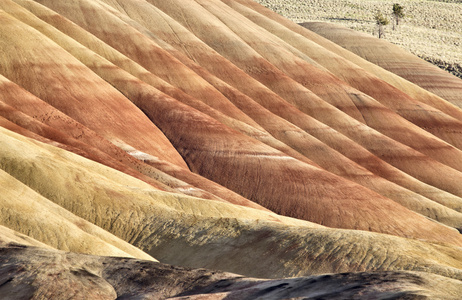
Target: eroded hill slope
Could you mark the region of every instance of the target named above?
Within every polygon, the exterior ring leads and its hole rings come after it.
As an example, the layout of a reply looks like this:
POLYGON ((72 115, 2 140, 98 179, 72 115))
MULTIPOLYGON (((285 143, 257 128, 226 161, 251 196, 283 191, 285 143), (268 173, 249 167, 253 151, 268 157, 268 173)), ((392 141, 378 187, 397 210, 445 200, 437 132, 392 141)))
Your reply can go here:
MULTIPOLYGON (((129 1, 105 0, 50 1, 7 0, 0 2, 0 183, 2 188, 0 218, 2 243, 15 243, 44 247, 42 259, 67 260, 73 264, 99 264, 95 269, 65 265, 63 271, 84 286, 91 276, 98 277, 95 297, 112 298, 129 293, 152 293, 152 282, 137 290, 118 268, 110 269, 116 281, 108 282, 105 256, 124 256, 187 267, 216 269, 252 277, 275 278, 344 272, 370 272, 317 278, 288 279, 284 281, 235 280, 235 275, 215 273, 230 281, 228 289, 187 286, 198 292, 191 299, 211 292, 216 297, 253 297, 251 289, 276 289, 269 297, 277 298, 287 295, 281 287, 313 283, 297 295, 341 282, 351 284, 365 293, 371 292, 358 281, 371 280, 378 288, 387 280, 395 281, 398 290, 416 291, 415 295, 455 295, 462 276, 462 188, 462 110, 423 87, 412 83, 397 70, 385 70, 379 56, 371 63, 307 29, 301 27, 248 0, 129 1), (436 283, 423 292, 416 292, 432 279, 436 283), (49 248, 102 256, 67 254, 49 248)), ((179 296, 188 290, 169 291, 171 278, 184 283, 203 271, 187 270, 165 277, 157 297, 179 296)), ((41 289, 17 274, 10 279, 26 286, 24 294, 46 293, 46 284, 41 289)), ((28 262, 15 254, 27 250, 7 245, 1 253, 22 265, 28 262)), ((119 266, 145 263, 154 270, 165 268, 142 261, 111 259, 119 266)), ((413 68, 438 82, 441 76, 414 63, 413 68)), ((57 297, 66 293, 66 285, 56 281, 57 297)), ((339 298, 353 294, 349 289, 335 291, 339 298)), ((21 268, 1 263, 0 268, 21 268)), ((17 288, 6 286, 10 294, 17 288)), ((373 49, 373 39, 366 46, 373 49)))

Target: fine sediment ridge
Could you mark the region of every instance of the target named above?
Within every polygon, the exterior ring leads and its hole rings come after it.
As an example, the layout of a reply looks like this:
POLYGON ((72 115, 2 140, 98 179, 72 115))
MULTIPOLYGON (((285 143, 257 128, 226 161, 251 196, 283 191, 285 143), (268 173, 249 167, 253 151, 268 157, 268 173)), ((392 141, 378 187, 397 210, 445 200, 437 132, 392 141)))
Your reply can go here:
POLYGON ((335 299, 376 297, 459 299, 462 276, 462 112, 457 93, 462 81, 387 42, 336 25, 314 22, 300 26, 251 0, 77 0, 73 1, 29 0, 3 0, 0 4, 0 184, 0 292, 8 298, 137 299, 268 299, 324 297, 335 299))

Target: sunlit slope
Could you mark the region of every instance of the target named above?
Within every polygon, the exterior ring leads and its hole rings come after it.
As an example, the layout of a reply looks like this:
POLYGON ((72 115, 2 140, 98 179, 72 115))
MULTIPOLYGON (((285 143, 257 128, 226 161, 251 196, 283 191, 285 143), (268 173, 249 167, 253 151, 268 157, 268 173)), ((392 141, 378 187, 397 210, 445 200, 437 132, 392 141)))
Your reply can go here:
POLYGON ((188 170, 174 166, 122 143, 116 145, 122 144, 122 149, 111 143, 93 131, 79 123, 5 78, 0 77, 1 81, 0 89, 2 92, 1 96, 0 114, 3 118, 2 126, 22 134, 60 147, 96 161, 140 179, 152 185, 161 189, 198 196, 207 199, 212 199, 240 204, 258 208, 263 208, 214 183, 192 173, 188 170), (151 166, 155 162, 156 166, 172 173, 178 177, 192 182, 194 185, 188 184, 151 166), (195 187, 202 186, 206 190, 195 187), (147 160, 150 164, 145 164, 147 160))
MULTIPOLYGON (((452 151, 455 156, 459 156, 460 155, 455 153, 460 151, 456 150, 452 150, 446 149, 450 151, 446 154, 450 156, 446 159, 441 157, 448 157, 445 155, 435 155, 437 151, 430 150, 433 148, 429 146, 430 144, 437 142, 435 143, 439 143, 434 140, 435 139, 429 138, 428 134, 427 136, 424 140, 420 142, 422 144, 423 141, 425 141, 425 147, 419 146, 417 147, 421 150, 426 152, 430 154, 432 151, 433 153, 435 158, 439 159, 440 160, 445 160, 451 165, 457 168, 458 168, 458 163, 453 162, 449 157, 455 157, 452 155, 448 153, 452 151)), ((436 147, 439 149, 438 152, 441 151, 447 152, 444 150, 447 146, 448 145, 444 143, 439 146, 436 147), (445 146, 442 145, 447 145, 445 146)), ((409 141, 409 139, 405 139, 410 143, 418 144, 419 142, 418 143, 419 138, 415 137, 416 141, 409 141)), ((389 126, 390 128, 394 128, 395 133, 401 134, 401 131, 397 129, 395 125, 393 127, 389 126)), ((215 60, 213 59, 208 59, 206 60, 202 60, 202 62, 206 64, 207 62, 215 60)), ((191 47, 193 50, 186 50, 187 54, 193 53, 194 48, 192 47, 191 47)), ((409 172, 413 172, 412 171, 402 165, 399 166, 403 168, 409 172)), ((226 47, 227 51, 232 51, 232 47, 226 47)), ((249 88, 249 81, 246 81, 245 86, 249 88)), ((193 58, 197 61, 201 56, 198 56, 193 58)), ((220 66, 223 66, 223 60, 221 60, 220 66)), ((200 51, 201 55, 204 56, 203 51, 200 51)), ((388 121, 388 118, 384 116, 382 119, 387 119, 388 121)), ((250 89, 255 90, 255 86, 250 89)), ((269 97, 265 97, 265 101, 269 101, 266 99, 269 97)), ((324 104, 320 103, 322 108, 324 104)), ((385 157, 387 159, 391 159, 386 156, 385 157)), ((393 163, 397 164, 396 160, 393 163)), ((124 5, 125 8, 128 5, 124 5)), ((218 65, 217 67, 214 69, 218 69, 218 65)), ((238 78, 235 75, 234 78, 238 78)), ((377 151, 377 148, 373 150, 377 151)), ((237 73, 241 76, 242 74, 237 73)), ((414 171, 414 176, 416 175, 414 171)), ((279 104, 280 108, 281 104, 279 104)), ((333 113, 335 114, 335 110, 333 113)), ((184 34, 180 35, 183 36, 184 34)), ((204 47, 200 48, 203 49, 204 47)), ((181 6, 176 6, 179 7, 181 6)), ((151 23, 153 22, 152 20, 151 23)), ((203 26, 206 27, 208 26, 203 26)), ((196 54, 198 53, 197 51, 196 54)))
MULTIPOLYGON (((142 109, 163 132, 186 158, 191 169, 238 192, 244 196, 280 213, 309 220, 336 227, 372 230, 411 237, 415 234, 421 235, 421 230, 414 230, 404 220, 415 217, 417 223, 429 221, 368 190, 352 184, 283 154, 243 135, 235 132, 213 119, 192 109, 185 105, 160 93, 152 87, 124 73, 113 68, 113 72, 98 73, 142 109), (364 211, 359 213, 365 221, 357 221, 358 217, 345 212, 354 208, 348 204, 342 205, 342 210, 336 209, 326 215, 322 208, 324 204, 336 198, 347 203, 352 199, 363 202, 364 211), (297 182, 292 183, 281 180, 288 171, 298 175, 297 182), (245 171, 252 179, 261 181, 259 185, 255 185, 253 181, 241 176, 245 171), (318 188, 313 184, 308 191, 305 186, 315 180, 321 183, 318 188), (336 195, 339 185, 344 185, 341 195, 336 195), (392 219, 388 217, 390 209, 397 212, 392 219), (403 219, 403 224, 396 229, 397 219, 403 219), (284 198, 290 200, 285 203, 280 199, 284 198), (374 217, 381 214, 386 217, 374 217), (254 157, 261 157, 258 161, 254 157), (209 164, 202 164, 206 160, 209 164), (377 222, 385 225, 376 225, 377 222), (196 128, 191 133, 191 128, 196 128), (395 224, 390 226, 384 224, 395 224)), ((440 220, 454 227, 460 227, 460 219, 456 213, 439 206, 435 210, 441 213, 432 213, 428 216, 441 215, 440 220)), ((80 53, 76 53, 83 62, 87 57, 80 53)), ((407 205, 413 209, 420 205, 407 205)))
MULTIPOLYGON (((460 148, 461 144, 460 131, 462 111, 454 109, 443 110, 454 114, 458 113, 459 118, 451 118, 450 115, 443 114, 438 110, 421 102, 421 97, 412 98, 404 92, 394 87, 362 68, 352 62, 321 46, 323 44, 316 44, 317 39, 308 39, 280 23, 271 19, 271 15, 267 16, 239 3, 241 1, 224 1, 231 7, 235 9, 257 24, 270 32, 280 38, 289 45, 294 47, 302 53, 306 55, 355 88, 369 95, 401 116, 424 129, 457 147, 460 148), (434 126, 428 126, 430 120, 434 126)), ((360 109, 365 104, 357 104, 360 109)), ((375 114, 377 119, 383 118, 375 114)), ((406 56, 401 59, 406 62, 406 56)), ((384 61, 388 59, 381 56, 384 61)), ((399 56, 395 53, 393 57, 399 56)), ((373 55, 378 55, 375 51, 373 55)))
POLYGON ((420 86, 425 89, 438 95, 458 107, 462 107, 462 80, 447 72, 415 56, 395 45, 383 40, 378 40, 374 37, 348 29, 338 25, 312 22, 303 25, 309 29, 373 63, 382 67, 420 86))
POLYGON ((111 141, 124 138, 124 142, 142 151, 179 165, 186 167, 184 162, 162 133, 127 99, 116 90, 89 70, 75 58, 68 53, 64 51, 51 41, 37 34, 38 32, 27 26, 16 26, 18 21, 4 12, 1 12, 2 23, 1 38, 1 49, 2 53, 1 70, 2 75, 21 86, 38 97, 85 125, 93 129, 111 141), (42 45, 38 49, 36 45, 42 45))
POLYGON ((1 194, 1 210, 0 219, 1 225, 6 226, 53 247, 59 249, 76 252, 90 254, 111 256, 134 257, 151 260, 152 258, 137 248, 123 241, 89 222, 75 216, 68 211, 46 199, 35 192, 25 185, 13 178, 2 170, 0 174, 2 182, 2 188, 5 192, 1 194), (16 201, 19 197, 22 201, 16 201))
MULTIPOLYGON (((254 297, 257 292, 273 298, 305 296, 320 287, 351 286, 365 294, 376 288, 403 290, 415 296, 456 296, 462 275, 462 110, 405 75, 412 71, 421 82, 429 80, 415 60, 406 69, 386 70, 378 58, 372 63, 303 27, 296 25, 249 0, 85 0, 63 1, 41 0, 0 0, 0 191, 0 257, 14 257, 27 264, 20 250, 32 246, 50 249, 41 251, 44 267, 34 275, 43 278, 55 269, 66 277, 38 288, 19 275, 10 278, 33 296, 52 289, 66 294, 65 279, 83 288, 75 296, 87 289, 97 298, 115 298, 138 288, 149 297, 174 296, 181 292, 169 279, 199 291, 190 298, 254 297), (204 280, 205 270, 184 270, 180 267, 215 269, 251 277, 275 278, 349 272, 322 277, 268 281, 248 278, 236 283, 234 274, 214 273, 204 280), (167 269, 176 271, 156 282, 142 281, 151 287, 133 287, 131 279, 167 269), (121 256, 158 261, 182 267, 162 266, 137 260, 109 258, 103 256, 121 256), (230 291, 215 285, 217 277, 228 280, 230 291), (303 294, 283 294, 291 287, 298 289, 303 282, 303 294), (94 257, 61 252, 55 249, 98 255, 94 257), (150 266, 123 273, 122 267, 150 266), (157 295, 146 291, 154 286, 160 289, 157 295), (88 278, 93 278, 94 290, 89 289, 88 278), (359 284, 368 277, 372 285, 359 284), (65 264, 48 265, 51 259, 65 264)), ((324 296, 349 298, 352 290, 339 288, 332 295, 326 288, 324 296)), ((445 86, 446 77, 436 76, 434 87, 445 86)), ((372 38, 359 48, 374 51, 372 38)), ((390 64, 405 58, 391 47, 397 57, 390 64)), ((16 286, 9 284, 0 287, 0 293, 16 286)), ((0 263, 0 276, 9 268, 0 263)))
MULTIPOLYGON (((113 138, 108 141, 101 136, 48 105, 39 99, 33 97, 22 89, 7 80, 3 80, 3 94, 4 101, 28 114, 37 118, 41 121, 71 135, 75 138, 99 149, 112 157, 114 159, 98 156, 97 151, 86 151, 86 156, 110 166, 151 183, 155 186, 161 186, 165 189, 169 187, 179 192, 201 197, 215 199, 219 197, 233 203, 248 205, 254 207, 258 206, 220 186, 196 175, 183 168, 177 167, 169 162, 151 154, 141 151, 124 142, 122 137, 113 138), (124 166, 113 160, 115 159, 126 165, 124 166)), ((84 56, 90 63, 99 64, 100 68, 105 69, 106 65, 96 57, 91 60, 91 54, 86 56, 82 46, 72 44, 75 55, 80 58, 84 56)), ((6 9, 25 18, 24 13, 10 3, 6 2, 1 5, 6 9)), ((62 142, 62 137, 55 136, 55 140, 62 142)))
MULTIPOLYGON (((318 44, 328 50, 344 58, 390 84, 417 100, 432 106, 459 120, 462 116, 459 108, 447 101, 399 76, 376 65, 318 34, 314 32, 296 24, 285 18, 251 0, 238 0, 233 3, 233 7, 240 7, 234 3, 239 3, 244 5, 252 10, 250 14, 254 16, 255 11, 265 16, 289 29, 293 32, 318 44)), ((339 66, 335 69, 331 67, 329 70, 345 80, 351 76, 342 72, 343 67, 339 66)), ((281 31, 280 28, 276 31, 272 30, 270 31, 282 38, 285 37, 280 35, 281 31)), ((335 66, 335 62, 330 61, 328 66, 335 66)), ((250 15, 248 11, 244 9, 246 17, 250 15)), ((241 6, 238 11, 243 11, 241 6)), ((267 19, 263 22, 268 24, 267 19)), ((259 21, 258 24, 262 25, 263 23, 259 21)), ((293 37, 293 33, 288 36, 293 37)), ((304 51, 304 50, 297 47, 299 50, 304 51)), ((264 27, 269 28, 266 24, 264 27)), ((290 41, 294 42, 291 38, 290 41)), ((256 20, 254 17, 252 20, 256 20)))
MULTIPOLYGON (((143 2, 124 2, 114 4, 120 11, 138 22, 137 27, 142 28, 141 24, 145 26, 144 31, 148 30, 176 47, 177 51, 168 50, 173 53, 186 64, 194 68, 222 91, 242 110, 259 122, 265 129, 327 170, 359 183, 399 202, 410 208, 434 218, 415 206, 415 202, 425 202, 425 200, 412 193, 374 176, 311 136, 302 130, 320 131, 323 125, 318 122, 309 119, 307 115, 302 114, 287 103, 283 102, 278 103, 278 113, 301 127, 299 128, 266 110, 246 95, 234 90, 230 91, 230 87, 223 87, 223 83, 217 83, 217 79, 196 65, 185 56, 187 55, 199 62, 209 70, 236 86, 250 90, 265 90, 250 77, 201 41, 185 28, 153 6, 143 2), (158 14, 162 16, 159 20, 147 17, 158 14), (220 71, 227 65, 226 73, 220 71), (246 78, 245 83, 236 82, 237 79, 241 81, 246 78), (286 134, 289 129, 292 135, 286 134), (254 85, 249 88, 251 81, 254 85), (235 75, 231 76, 231 69, 235 75), (178 52, 183 50, 184 54, 178 52), (280 107, 286 105, 284 109, 280 107), (306 126, 311 126, 308 130, 306 126)), ((351 147, 358 149, 357 145, 348 144, 348 150, 345 149, 345 137, 336 135, 337 143, 343 143, 342 152, 350 151, 349 156, 371 169, 377 174, 433 199, 444 198, 442 191, 427 192, 426 188, 416 189, 415 180, 411 184, 408 178, 401 178, 404 176, 381 163, 373 160, 367 151, 362 151, 361 156, 367 156, 360 158, 358 153, 352 156, 351 147), (368 164, 364 163, 367 158, 368 164), (393 177, 389 174, 393 172, 393 177)), ((272 97, 267 93, 257 101, 266 101, 267 107, 274 107, 267 99, 272 97)), ((321 139, 325 141, 328 135, 323 132, 321 139)), ((333 145, 332 139, 327 138, 331 145, 333 145)), ((441 203, 446 201, 436 200, 441 203)), ((250 94, 255 97, 256 93, 250 94)))
POLYGON ((31 237, 20 233, 4 226, 0 225, 0 244, 4 245, 8 244, 11 245, 15 244, 25 246, 31 246, 44 248, 53 249, 52 247, 38 241, 32 238, 31 237))
MULTIPOLYGON (((313 124, 311 130, 318 133, 318 138, 323 139, 329 141, 330 145, 336 147, 336 150, 340 150, 349 155, 349 158, 354 159, 358 162, 362 163, 362 165, 367 167, 371 169, 378 174, 377 175, 386 177, 386 179, 391 180, 407 188, 409 188, 418 193, 420 193, 427 197, 437 201, 441 203, 447 203, 452 201, 447 201, 442 199, 438 199, 438 196, 435 197, 435 194, 441 194, 441 190, 440 192, 427 192, 428 188, 423 186, 417 190, 415 182, 410 183, 408 178, 403 179, 403 175, 396 174, 396 170, 392 171, 394 175, 390 175, 391 170, 394 170, 386 166, 384 168, 383 164, 374 159, 371 160, 370 153, 368 158, 368 153, 363 151, 361 148, 357 149, 352 153, 351 148, 354 144, 349 143, 348 147, 345 147, 344 141, 340 142, 343 143, 343 147, 341 149, 339 144, 339 139, 345 138, 342 136, 336 135, 337 142, 331 140, 334 139, 325 134, 320 135, 319 121, 318 124, 313 124), (363 152, 359 158, 358 156, 358 152, 363 152), (366 154, 367 159, 368 160, 364 159, 366 154), (319 125, 315 127, 315 125, 319 125)), ((287 138, 281 138, 285 143, 290 145, 298 150, 298 151, 306 153, 311 153, 306 155, 328 170, 340 175, 345 175, 346 178, 352 179, 360 183, 364 183, 364 185, 377 191, 383 195, 387 196, 392 197, 411 208, 415 208, 417 206, 413 206, 406 202, 403 198, 411 198, 408 196, 403 196, 402 199, 397 199, 400 197, 391 195, 404 195, 408 192, 402 191, 393 193, 393 188, 390 189, 386 184, 376 183, 371 183, 364 179, 364 171, 359 168, 359 173, 361 176, 350 175, 351 171, 347 172, 340 171, 343 169, 336 166, 332 166, 332 163, 326 163, 325 159, 326 155, 322 155, 324 151, 320 150, 318 155, 314 155, 312 151, 306 150, 305 149, 319 149, 323 145, 306 135, 305 134, 304 140, 292 138, 291 140, 287 138), (311 148, 308 148, 307 145, 311 146, 311 148)), ((442 183, 439 176, 431 178, 431 177, 436 175, 428 175, 430 174, 435 174, 428 169, 441 168, 450 173, 454 171, 443 166, 436 164, 435 167, 431 167, 434 163, 427 161, 427 159, 423 159, 427 162, 417 163, 419 166, 418 170, 402 162, 402 159, 399 158, 399 152, 393 155, 390 155, 390 149, 397 146, 390 145, 390 147, 384 148, 379 148, 370 146, 368 147, 378 154, 383 158, 389 161, 410 173, 415 176, 429 184, 435 185, 439 188, 448 190, 452 193, 459 194, 456 182, 450 187, 451 183, 448 187, 448 182, 442 183), (380 151, 384 151, 383 155, 380 151), (427 169, 427 171, 423 170, 427 169)), ((297 113, 292 109, 285 107, 285 112, 286 118, 291 118, 296 119, 297 126, 304 128, 306 130, 308 119, 307 121, 308 116, 303 114, 300 115, 295 118, 293 116, 288 116, 290 112, 297 113)), ((79 21, 83 25, 87 26, 95 32, 96 29, 92 29, 96 27, 95 15, 91 18, 87 17, 84 15, 81 16, 82 19, 77 20, 76 16, 72 15, 71 17, 75 20, 79 21), (91 25, 86 25, 88 23, 91 25)), ((441 155, 435 156, 439 159, 450 161, 452 160, 449 158, 454 156, 441 155)), ((283 105, 288 105, 286 101, 282 101, 276 102, 279 109, 283 105)), ((251 115, 253 110, 253 115, 257 118, 256 112, 255 114, 256 109, 246 111, 247 115, 251 115)), ((108 18, 115 19, 114 15, 107 15, 107 13, 100 13, 108 18)), ((447 151, 442 149, 446 149, 447 145, 437 151, 431 150, 434 154, 441 151, 447 151)), ((61 5, 63 10, 70 4, 53 4, 57 6, 61 5)), ((220 59, 216 56, 214 58, 218 60, 223 63, 220 66, 223 66, 223 64, 226 60, 220 59)), ((124 7, 129 11, 128 7, 134 8, 128 4, 124 4, 124 7)), ((404 149, 401 153, 405 151, 407 156, 410 152, 409 149, 404 149)), ((337 159, 329 160, 331 161, 342 161, 341 156, 337 159)), ((251 89, 257 88, 257 90, 262 88, 261 87, 254 85, 251 89)), ((274 129, 272 132, 270 127, 268 130, 274 134, 276 134, 274 129)), ((110 43, 115 45, 116 41, 111 40, 110 43)), ((457 166, 457 163, 451 162, 452 166, 457 166)), ((250 106, 244 104, 243 105, 241 101, 241 107, 250 106)), ((118 23, 115 23, 111 28, 113 29, 118 23)), ((230 68, 228 69, 232 69, 236 72, 236 67, 230 68)), ((244 86, 249 86, 249 80, 244 86)), ((453 150, 448 150, 457 156, 453 150)), ((103 38, 106 36, 101 33, 101 37, 103 38)), ((206 48, 202 45, 200 49, 204 49, 206 48)), ((146 5, 145 3, 142 7, 145 9, 146 5)), ((137 43, 131 43, 132 47, 137 43)), ((241 73, 235 73, 242 76, 242 70, 241 73)), ((268 101, 268 97, 265 97, 265 101, 268 101)), ((188 39, 193 40, 190 35, 188 39)), ((351 170, 355 167, 348 167, 351 170)), ((126 47, 129 47, 125 45, 119 47, 126 47)), ((146 50, 140 49, 138 51, 144 51, 146 50)), ((335 151, 331 153, 335 156, 335 151)), ((140 2, 136 2, 135 4, 142 3, 140 2)), ((291 127, 295 130, 298 128, 291 127)), ((430 140, 435 141, 432 137, 430 140)), ((188 53, 192 53, 192 51, 188 51, 188 53)), ((229 61, 226 65, 230 65, 229 61)), ((265 125, 267 129, 269 125, 265 125)), ((399 132, 399 130, 395 130, 395 132, 399 132)), ((377 134, 373 134, 374 138, 377 134)), ((416 160, 420 160, 423 158, 419 158, 416 160)), ((213 180, 217 180, 216 178, 212 178, 213 180)), ((425 211, 421 209, 419 212, 425 211)), ((187 34, 182 34, 183 37, 187 34)), ((270 104, 274 107, 275 104, 270 104)), ((202 62, 207 61, 203 59, 202 62)), ((291 125, 285 124, 289 127, 291 125)), ((450 199, 451 197, 449 194, 448 196, 450 199)), ((201 53, 205 53, 202 50, 201 53)), ((212 57, 209 54, 208 57, 212 57)), ((234 78, 238 78, 235 75, 234 78)), ((256 96, 253 93, 252 96, 256 96)), ((249 104, 249 101, 245 102, 249 104)), ((264 123, 261 120, 260 123, 264 123)), ((325 146, 324 149, 328 149, 325 146)), ((412 163, 416 165, 416 162, 412 163)), ((149 21, 152 23, 154 21, 149 21)), ((271 99, 271 94, 269 98, 271 99)), ((443 198, 447 196, 442 196, 443 198)), ((452 207, 457 207, 457 205, 452 207)), ((116 22, 116 20, 112 21, 116 22)), ((241 95, 241 99, 243 98, 241 95)), ((419 154, 417 157, 421 155, 419 154)), ((343 163, 339 163, 340 165, 343 163)), ((274 118, 270 119, 273 120, 274 118)), ((428 135, 427 138, 428 141, 428 135)))
MULTIPOLYGON (((69 211, 60 213, 62 217, 74 214, 95 224, 143 250, 161 261, 178 265, 226 270, 251 276, 267 277, 298 276, 316 273, 375 270, 420 270, 460 279, 460 252, 456 247, 361 231, 330 229, 311 223, 286 218, 262 211, 224 203, 168 193, 152 189, 150 185, 124 174, 55 147, 33 141, 2 129, 1 165, 6 175, 27 190, 41 196, 31 200, 31 205, 45 204, 49 207, 69 211)), ((445 236, 447 241, 451 238, 452 230, 437 234, 445 236)), ((14 205, 23 205, 10 198, 5 198, 14 205)), ((57 222, 58 218, 46 218, 46 222, 57 222)), ((94 237, 98 232, 88 229, 94 237)), ((16 212, 19 216, 22 209, 17 208, 16 212)))
MULTIPOLYGON (((450 149, 446 143, 437 140, 418 127, 404 120, 375 101, 328 73, 314 66, 301 58, 302 54, 298 50, 288 47, 284 47, 284 42, 254 24, 219 1, 188 1, 187 5, 170 5, 163 1, 150 1, 188 28, 196 35, 236 65, 306 113, 313 115, 319 120, 338 130, 366 146, 365 141, 368 135, 356 136, 339 126, 361 126, 361 121, 369 126, 368 130, 374 129, 431 157, 447 164, 456 169, 460 169, 460 156, 462 152, 458 149, 450 149), (199 15, 208 17, 199 18, 200 22, 188 24, 187 20, 195 18, 199 15), (205 28, 215 28, 213 32, 205 32, 205 28), (346 115, 336 110, 333 106, 340 108, 346 115), (216 43, 218 39, 226 42, 216 43), (336 122, 332 121, 335 115, 336 122), (408 139, 411 134, 414 138, 408 139)), ((373 137, 377 140, 381 138, 378 133, 373 137)))
MULTIPOLYGON (((103 208, 103 200, 128 208, 133 200, 145 207, 149 207, 149 203, 144 203, 143 197, 152 198, 149 202, 157 200, 157 205, 165 208, 164 200, 174 210, 176 204, 179 211, 182 211, 181 206, 178 202, 180 200, 197 202, 197 207, 189 207, 193 211, 198 210, 199 214, 212 215, 216 213, 220 216, 238 216, 240 210, 243 218, 265 219, 290 224, 297 224, 314 227, 323 227, 319 225, 295 219, 279 216, 271 212, 231 205, 219 202, 186 196, 180 196, 173 193, 160 191, 148 184, 123 173, 59 148, 35 141, 0 127, 2 132, 1 165, 3 170, 41 195, 56 202, 62 201, 61 205, 70 209, 78 208, 82 214, 86 214, 86 207, 81 203, 66 200, 72 199, 71 195, 80 194, 74 201, 87 201, 103 208), (121 193, 119 197, 129 197, 131 193, 135 198, 131 201, 116 201, 111 199, 111 193, 106 191, 112 191, 116 197, 118 189, 127 191, 128 196, 121 193), (223 210, 215 212, 204 210, 206 206, 225 205, 223 210), (56 182, 46 180, 48 178, 57 178, 56 182), (89 188, 79 190, 79 186, 85 186, 89 188), (148 195, 163 195, 166 197, 157 197, 148 195), (97 192, 101 196, 96 196, 97 192), (252 217, 254 213, 257 217, 252 217), (140 198, 136 199, 137 194, 140 198)), ((126 213, 131 213, 129 209, 125 209, 126 213)), ((107 218, 105 215, 97 218, 107 218)), ((188 207, 184 207, 185 213, 188 207)), ((156 209, 153 206, 150 210, 156 209)), ((90 214, 95 213, 89 210, 90 214)))

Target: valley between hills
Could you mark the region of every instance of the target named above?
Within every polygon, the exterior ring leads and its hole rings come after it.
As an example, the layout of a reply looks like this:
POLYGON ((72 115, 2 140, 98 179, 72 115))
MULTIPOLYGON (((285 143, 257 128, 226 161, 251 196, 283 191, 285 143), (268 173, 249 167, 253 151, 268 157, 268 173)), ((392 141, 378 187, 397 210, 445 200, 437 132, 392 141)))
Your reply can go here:
POLYGON ((299 25, 252 0, 4 0, 0 2, 0 294, 0 299, 461 299, 462 290, 462 80, 387 41, 331 23, 309 22, 299 25))

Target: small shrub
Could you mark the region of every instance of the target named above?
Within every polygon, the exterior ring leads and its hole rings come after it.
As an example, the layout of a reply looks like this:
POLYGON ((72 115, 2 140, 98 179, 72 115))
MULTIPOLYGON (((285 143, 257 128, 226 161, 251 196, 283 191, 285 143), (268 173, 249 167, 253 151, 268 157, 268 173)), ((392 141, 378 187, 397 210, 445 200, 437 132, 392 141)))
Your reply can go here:
POLYGON ((384 35, 384 26, 388 25, 390 20, 379 11, 377 11, 377 12, 374 16, 374 18, 378 27, 378 32, 379 38, 382 38, 384 35))
POLYGON ((393 5, 393 11, 392 13, 395 20, 395 21, 393 24, 393 31, 395 28, 395 23, 398 27, 400 18, 404 18, 404 13, 403 11, 404 9, 400 4, 396 3, 394 4, 393 5))

